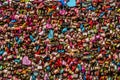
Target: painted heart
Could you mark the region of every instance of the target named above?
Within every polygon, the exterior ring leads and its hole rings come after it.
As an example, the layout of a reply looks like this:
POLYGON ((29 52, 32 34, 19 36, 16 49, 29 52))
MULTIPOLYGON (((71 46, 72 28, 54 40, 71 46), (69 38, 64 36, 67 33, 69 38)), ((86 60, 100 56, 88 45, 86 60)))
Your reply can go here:
POLYGON ((24 56, 22 60, 22 64, 27 65, 31 65, 31 62, 28 58, 28 56, 24 56))

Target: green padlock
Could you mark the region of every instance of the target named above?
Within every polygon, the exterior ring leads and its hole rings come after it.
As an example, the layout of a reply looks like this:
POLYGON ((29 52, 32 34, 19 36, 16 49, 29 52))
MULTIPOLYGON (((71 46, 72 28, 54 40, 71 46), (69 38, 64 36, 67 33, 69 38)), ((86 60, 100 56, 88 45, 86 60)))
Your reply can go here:
POLYGON ((2 64, 1 66, 0 64, 0 70, 4 69, 3 68, 2 64))
POLYGON ((31 0, 25 0, 25 2, 29 2, 31 0))

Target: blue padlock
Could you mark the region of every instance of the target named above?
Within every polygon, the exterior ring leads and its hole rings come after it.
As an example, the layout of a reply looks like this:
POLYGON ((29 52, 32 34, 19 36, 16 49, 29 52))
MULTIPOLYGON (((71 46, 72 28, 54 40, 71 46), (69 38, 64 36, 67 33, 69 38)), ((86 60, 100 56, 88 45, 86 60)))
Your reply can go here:
POLYGON ((54 35, 54 31, 53 30, 49 30, 48 38, 51 39, 52 39, 54 35))

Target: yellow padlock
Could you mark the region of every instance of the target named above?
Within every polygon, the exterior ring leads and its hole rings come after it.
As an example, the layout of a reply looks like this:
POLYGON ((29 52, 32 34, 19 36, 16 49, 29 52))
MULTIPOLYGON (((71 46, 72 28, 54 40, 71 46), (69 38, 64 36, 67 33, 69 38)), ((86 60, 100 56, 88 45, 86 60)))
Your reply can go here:
POLYGON ((120 13, 120 9, 118 9, 117 12, 120 13))
POLYGON ((21 0, 20 2, 25 2, 25 0, 21 0))

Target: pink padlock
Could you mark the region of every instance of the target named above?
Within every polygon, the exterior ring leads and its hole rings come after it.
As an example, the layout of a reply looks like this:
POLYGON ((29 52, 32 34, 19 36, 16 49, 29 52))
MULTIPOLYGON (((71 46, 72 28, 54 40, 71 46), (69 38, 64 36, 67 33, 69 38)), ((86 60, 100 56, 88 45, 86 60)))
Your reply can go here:
POLYGON ((82 71, 84 74, 85 71, 85 67, 83 65, 82 67, 82 71))
POLYGON ((118 71, 120 71, 120 67, 118 67, 118 71))
POLYGON ((99 39, 100 37, 100 35, 96 35, 96 38, 99 39))
POLYGON ((66 11, 64 10, 60 10, 60 12, 58 12, 62 15, 65 15, 66 11))
POLYGON ((47 22, 46 27, 47 29, 51 29, 52 27, 52 25, 48 23, 47 22))

